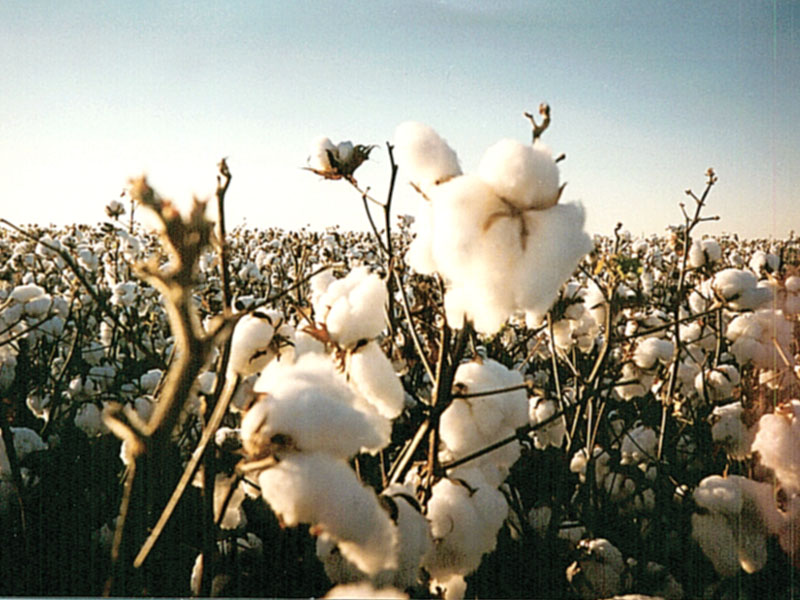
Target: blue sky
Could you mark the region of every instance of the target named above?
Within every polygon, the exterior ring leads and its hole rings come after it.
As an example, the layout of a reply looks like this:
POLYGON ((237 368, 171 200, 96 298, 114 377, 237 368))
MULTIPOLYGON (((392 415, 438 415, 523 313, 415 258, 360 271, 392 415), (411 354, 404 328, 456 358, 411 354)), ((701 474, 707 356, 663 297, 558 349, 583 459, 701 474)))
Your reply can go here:
MULTIPOLYGON (((358 176, 380 198, 385 194, 390 169, 384 146, 400 122, 411 119, 431 124, 456 150, 466 172, 475 169, 485 148, 504 137, 528 140, 531 132, 521 113, 548 101, 554 121, 543 139, 557 153, 565 152, 561 178, 568 182, 564 198, 585 204, 590 232, 610 233, 618 220, 635 234, 657 232, 682 219, 678 205, 686 188, 702 191, 706 167, 713 166, 720 177, 708 209, 723 220, 703 226, 702 232, 731 231, 746 236, 785 236, 800 223, 800 3, 725 0, 717 2, 538 2, 534 1, 254 2, 46 2, 3 0, 0 13, 0 215, 15 222, 94 222, 104 219, 103 206, 119 194, 128 178, 146 171, 156 189, 180 202, 213 195, 217 160, 226 155, 234 177, 228 197, 228 222, 259 226, 366 227, 359 197, 343 183, 323 181, 303 170, 310 141, 318 135, 380 145, 358 176)), ((402 164, 396 210, 413 214, 417 201, 402 179, 402 164)))

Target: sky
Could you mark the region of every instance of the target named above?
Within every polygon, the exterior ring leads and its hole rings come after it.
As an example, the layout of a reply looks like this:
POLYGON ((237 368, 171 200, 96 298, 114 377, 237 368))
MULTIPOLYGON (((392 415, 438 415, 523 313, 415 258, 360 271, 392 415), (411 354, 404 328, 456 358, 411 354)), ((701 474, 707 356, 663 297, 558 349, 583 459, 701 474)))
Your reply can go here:
MULTIPOLYGON (((530 125, 521 115, 545 101, 551 105, 552 124, 542 139, 557 154, 566 153, 560 176, 567 184, 562 200, 585 205, 589 233, 611 234, 617 221, 634 234, 663 233, 668 225, 683 223, 679 202, 693 203, 684 190, 704 191, 706 169, 713 166, 719 178, 704 214, 721 220, 702 224, 699 233, 735 232, 744 237, 783 237, 800 228, 800 2, 783 0, 657 1, 416 0, 372 1, 159 1, 115 2, 2 0, 0 8, 0 216, 16 223, 95 223, 106 219, 103 207, 122 192, 130 178, 145 173, 156 190, 182 204, 214 195, 218 161, 226 156, 233 176, 226 203, 227 226, 367 229, 360 196, 344 182, 325 181, 304 169, 312 140, 320 135, 378 146, 356 177, 379 200, 387 195, 390 167, 386 147, 399 123, 413 119, 430 125, 455 148, 465 172, 475 171, 485 149, 503 137, 530 141, 530 125)), ((414 215, 418 201, 400 166, 393 212, 414 215)))

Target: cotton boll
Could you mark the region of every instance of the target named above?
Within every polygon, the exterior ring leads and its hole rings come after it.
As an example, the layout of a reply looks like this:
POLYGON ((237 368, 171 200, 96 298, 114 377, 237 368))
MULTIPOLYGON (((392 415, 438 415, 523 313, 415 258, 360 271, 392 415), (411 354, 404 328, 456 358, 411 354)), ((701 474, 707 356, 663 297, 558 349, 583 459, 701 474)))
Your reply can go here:
MULTIPOLYGON (((563 444, 564 439, 566 435, 566 421, 563 415, 549 423, 532 431, 530 435, 534 439, 534 444, 537 449, 543 450, 550 446, 560 448, 563 444)), ((545 422, 558 412, 558 406, 556 402, 552 400, 547 400, 540 398, 531 398, 529 401, 529 414, 530 424, 534 426, 545 422)))
POLYGON ((495 548, 497 534, 508 513, 508 506, 502 493, 486 481, 479 469, 462 471, 460 481, 444 478, 433 486, 427 514, 434 540, 434 550, 425 558, 423 565, 434 580, 443 582, 454 576, 466 576, 480 565, 482 556, 495 548))
POLYGON ((775 521, 777 514, 772 498, 772 488, 770 484, 757 482, 735 475, 725 478, 713 475, 702 480, 693 495, 695 502, 703 511, 692 516, 692 537, 698 542, 704 553, 711 561, 716 571, 723 577, 730 577, 738 574, 740 565, 747 573, 757 572, 765 565, 767 558, 766 538, 767 534, 767 524, 775 521))
POLYGON ((383 570, 397 567, 397 532, 389 517, 380 505, 374 493, 360 484, 351 468, 344 462, 320 453, 288 455, 275 466, 261 472, 259 479, 263 497, 287 527, 309 522, 313 531, 337 541, 341 553, 367 575, 373 575, 383 570))
POLYGON ((712 239, 706 239, 702 240, 695 240, 689 250, 688 263, 689 268, 696 268, 718 261, 721 257, 721 249, 718 242, 712 239))
POLYGON ((751 363, 759 368, 768 369, 776 367, 780 369, 793 366, 791 347, 792 341, 792 325, 780 310, 763 309, 752 313, 747 313, 737 316, 730 324, 726 332, 726 337, 733 342, 730 349, 740 365, 751 363), (788 364, 783 361, 785 356, 788 364))
POLYGON ((655 366, 657 361, 666 364, 672 359, 674 351, 674 345, 671 341, 657 338, 646 338, 637 345, 634 355, 634 362, 636 366, 642 369, 651 369, 655 366))
POLYGON ((752 450, 758 452, 762 464, 773 470, 782 487, 787 490, 795 493, 800 492, 800 401, 792 400, 777 407, 774 413, 765 414, 759 419, 758 430, 752 444, 752 450))
POLYGON ((330 161, 329 152, 336 153, 337 149, 329 138, 325 136, 321 136, 312 141, 310 148, 308 161, 311 168, 324 172, 329 172, 333 168, 330 161))
POLYGON ((347 372, 350 382, 363 397, 373 405, 381 416, 390 419, 394 419, 402 412, 404 404, 404 391, 402 385, 389 360, 376 342, 372 341, 350 353, 347 360, 347 372))
POLYGON ((151 369, 140 376, 139 383, 140 386, 144 392, 149 394, 154 392, 163 375, 163 371, 159 369, 151 369))
POLYGON ((321 451, 337 457, 348 458, 360 451, 376 452, 388 444, 391 432, 391 423, 381 416, 364 401, 358 398, 339 374, 335 373, 330 359, 324 355, 306 354, 293 364, 273 363, 263 372, 254 389, 258 392, 264 392, 268 395, 251 407, 242 421, 242 437, 245 450, 252 456, 260 456, 275 441, 288 437, 294 447, 307 452, 321 451))
POLYGON ((654 460, 658 441, 658 437, 655 431, 650 427, 644 425, 640 425, 625 433, 623 438, 620 451, 621 455, 620 464, 638 464, 654 460))
POLYGON ((234 329, 231 340, 231 351, 228 365, 229 371, 243 376, 247 376, 261 371, 280 351, 273 342, 273 337, 276 331, 283 331, 290 336, 294 332, 284 321, 284 317, 279 311, 259 309, 241 318, 234 329))
POLYGON ((756 428, 748 429, 743 422, 743 408, 740 400, 733 403, 715 407, 709 418, 712 425, 711 434, 714 442, 724 448, 727 455, 735 460, 743 460, 750 454, 756 428))
POLYGON ((602 538, 587 540, 581 540, 578 545, 582 557, 567 568, 567 578, 582 598, 589 599, 610 597, 621 592, 623 588, 622 576, 625 570, 625 565, 621 552, 606 539, 602 538))
POLYGON ((45 294, 45 290, 40 286, 33 284, 28 284, 26 285, 20 285, 15 287, 9 296, 10 299, 20 304, 24 304, 45 294))
POLYGON ((82 430, 88 437, 94 437, 109 433, 108 429, 102 420, 100 410, 94 403, 84 403, 77 411, 74 419, 74 423, 77 428, 82 430))
POLYGON ((731 398, 734 389, 740 382, 740 376, 738 370, 734 365, 726 364, 722 364, 717 367, 704 372, 699 372, 695 379, 695 389, 701 396, 707 394, 710 402, 719 402, 731 398))
POLYGON ((593 249, 592 239, 583 231, 585 216, 584 208, 578 204, 559 204, 546 210, 525 213, 531 235, 528 241, 524 255, 517 265, 514 273, 508 281, 513 282, 512 286, 517 308, 542 315, 549 309, 556 297, 560 287, 570 276, 583 256, 593 249))
POLYGON ((396 588, 388 587, 384 587, 376 588, 368 582, 358 582, 360 583, 342 584, 338 585, 329 590, 323 598, 328 599, 346 599, 350 600, 385 599, 394 599, 401 600, 409 598, 408 594, 396 588))
POLYGON ((13 437, 14 447, 18 460, 23 461, 29 454, 40 451, 44 451, 48 449, 47 445, 36 432, 29 428, 21 427, 10 427, 13 437))
POLYGON ((771 299, 773 293, 767 288, 757 287, 757 278, 750 272, 731 268, 717 272, 711 281, 711 287, 724 303, 733 310, 753 310, 766 303, 771 299))
POLYGON ((421 123, 410 121, 399 125, 395 131, 394 139, 395 143, 395 154, 397 163, 401 169, 406 171, 408 179, 425 191, 434 186, 460 175, 461 171, 455 151, 430 127, 421 123))
POLYGON ((24 306, 24 310, 27 316, 37 319, 46 316, 52 305, 52 297, 48 294, 44 294, 28 301, 24 306))
POLYGON ((342 347, 353 346, 358 340, 375 338, 384 329, 384 309, 387 299, 387 294, 384 282, 376 275, 370 274, 364 266, 351 270, 347 277, 331 282, 315 304, 314 309, 318 322, 324 322, 331 339, 342 347))
POLYGON ((352 142, 348 140, 340 142, 336 147, 336 155, 338 159, 339 164, 345 164, 349 163, 354 151, 354 146, 352 142))
POLYGON ((559 200, 559 170, 549 150, 540 143, 530 146, 511 139, 503 139, 487 149, 478 167, 478 175, 494 190, 496 194, 522 209, 544 209, 554 206, 559 200))
POLYGON ((753 254, 748 264, 748 266, 758 277, 764 273, 772 273, 777 272, 780 264, 780 260, 778 256, 761 250, 757 250, 753 254))

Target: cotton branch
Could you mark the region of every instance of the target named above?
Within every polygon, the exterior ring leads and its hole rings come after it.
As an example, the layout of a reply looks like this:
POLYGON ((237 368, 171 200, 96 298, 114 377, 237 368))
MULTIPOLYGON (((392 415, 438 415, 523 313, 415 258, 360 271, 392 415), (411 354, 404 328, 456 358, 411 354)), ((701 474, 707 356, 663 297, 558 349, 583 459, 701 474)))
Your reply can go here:
POLYGON ((539 114, 543 117, 542 124, 537 124, 534 116, 528 112, 524 112, 523 114, 531 123, 533 129, 532 134, 532 142, 534 142, 541 137, 541 136, 550 124, 550 106, 546 103, 540 103, 538 110, 539 114))

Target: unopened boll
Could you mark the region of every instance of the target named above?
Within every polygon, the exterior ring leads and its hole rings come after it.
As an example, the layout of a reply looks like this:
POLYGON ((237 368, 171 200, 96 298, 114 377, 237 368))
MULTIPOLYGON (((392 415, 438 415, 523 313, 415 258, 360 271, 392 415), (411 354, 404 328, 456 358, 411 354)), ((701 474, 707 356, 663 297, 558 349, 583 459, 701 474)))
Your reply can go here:
POLYGON ((262 471, 258 479, 264 498, 287 527, 305 523, 311 524, 313 533, 334 539, 344 556, 366 574, 371 576, 383 570, 395 568, 397 564, 397 535, 396 528, 372 491, 361 484, 353 471, 345 462, 320 453, 298 453, 288 455, 275 466, 262 471))

